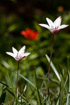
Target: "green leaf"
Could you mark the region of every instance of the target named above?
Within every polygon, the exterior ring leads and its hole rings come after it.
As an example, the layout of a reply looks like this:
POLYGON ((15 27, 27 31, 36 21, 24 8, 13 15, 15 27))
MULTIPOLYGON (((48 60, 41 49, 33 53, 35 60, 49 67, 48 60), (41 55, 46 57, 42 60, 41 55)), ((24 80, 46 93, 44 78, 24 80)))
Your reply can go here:
POLYGON ((70 100, 69 96, 70 98, 70 94, 67 95, 67 100, 66 105, 70 105, 69 102, 70 104, 69 100, 70 100))
POLYGON ((0 84, 5 85, 3 86, 10 87, 5 83, 0 81, 0 84))
MULTIPOLYGON (((61 80, 60 76, 57 70, 52 62, 52 60, 50 65, 52 69, 56 75, 59 81, 61 81, 61 80)), ((46 55, 47 60, 50 64, 50 59, 46 53, 46 55)))
POLYGON ((9 33, 10 32, 14 31, 17 27, 17 26, 18 25, 15 24, 11 25, 8 29, 9 33))
POLYGON ((70 71, 69 73, 69 94, 70 92, 70 71))
POLYGON ((4 88, 1 96, 0 99, 0 105, 2 105, 2 103, 4 103, 6 96, 6 87, 5 90, 4 88))
POLYGON ((56 104, 57 105, 59 105, 59 99, 56 104))
POLYGON ((35 85, 29 80, 25 77, 23 75, 19 74, 19 76, 29 83, 30 85, 36 89, 35 85))
POLYGON ((7 90, 12 96, 16 96, 15 95, 8 87, 7 90))

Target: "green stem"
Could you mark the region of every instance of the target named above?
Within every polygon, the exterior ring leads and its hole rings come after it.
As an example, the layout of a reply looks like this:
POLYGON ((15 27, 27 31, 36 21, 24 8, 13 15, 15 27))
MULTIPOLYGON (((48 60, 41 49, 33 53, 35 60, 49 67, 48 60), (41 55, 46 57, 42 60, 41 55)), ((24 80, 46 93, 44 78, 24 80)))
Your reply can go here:
POLYGON ((50 70, 50 66, 52 58, 53 47, 54 35, 53 33, 52 35, 51 46, 50 57, 50 61, 48 69, 48 78, 47 87, 47 91, 49 95, 49 80, 50 70))
POLYGON ((69 56, 67 56, 67 71, 69 71, 69 56))
POLYGON ((70 95, 70 76, 69 63, 69 56, 67 56, 67 69, 68 75, 69 87, 68 86, 69 90, 68 88, 67 100, 66 105, 69 105, 70 101, 70 97, 69 99, 70 95))
POLYGON ((37 90, 36 89, 37 93, 38 105, 41 105, 41 101, 39 92, 37 84, 36 73, 36 71, 34 71, 35 77, 35 82, 37 90))
POLYGON ((69 64, 69 56, 67 56, 67 70, 68 68, 67 72, 68 70, 68 74, 69 84, 69 93, 70 91, 70 75, 69 64))
POLYGON ((17 75, 16 86, 16 94, 18 97, 18 82, 19 70, 19 63, 18 61, 17 70, 17 75))

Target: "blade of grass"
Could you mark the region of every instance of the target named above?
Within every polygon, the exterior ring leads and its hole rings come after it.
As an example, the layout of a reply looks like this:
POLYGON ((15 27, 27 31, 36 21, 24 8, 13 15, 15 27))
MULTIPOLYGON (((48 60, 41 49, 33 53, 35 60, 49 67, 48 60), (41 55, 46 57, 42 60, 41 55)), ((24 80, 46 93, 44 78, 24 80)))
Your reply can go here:
POLYGON ((69 103, 70 99, 70 77, 69 64, 69 55, 67 58, 67 67, 68 73, 69 85, 69 93, 67 95, 67 100, 66 105, 69 105, 70 101, 69 103))
POLYGON ((59 100, 58 100, 56 105, 59 105, 59 100))
POLYGON ((70 92, 70 71, 69 73, 69 94, 70 92))
POLYGON ((70 71, 69 73, 69 92, 67 96, 67 100, 66 105, 69 105, 70 101, 69 103, 70 99, 70 71))
POLYGON ((33 88, 37 89, 33 83, 25 77, 19 73, 19 76, 29 83, 33 88))
POLYGON ((35 84, 37 89, 36 93, 37 91, 37 93, 38 105, 41 105, 41 101, 39 92, 37 84, 36 72, 34 69, 35 80, 35 84))
POLYGON ((63 105, 63 97, 62 88, 62 84, 60 82, 60 90, 59 101, 59 105, 63 105))
MULTIPOLYGON (((61 80, 60 76, 57 70, 52 62, 52 60, 50 65, 52 69, 56 75, 59 81, 61 81, 61 80)), ((46 55, 47 60, 50 64, 50 59, 46 53, 46 55)))
POLYGON ((70 105, 69 103, 70 97, 69 99, 70 95, 69 93, 67 96, 67 100, 66 105, 70 105))
MULTIPOLYGON (((67 75, 64 85, 65 89, 66 87, 66 86, 68 79, 68 75, 67 75)), ((66 90, 67 90, 67 89, 66 88, 66 90)))
POLYGON ((5 86, 11 88, 5 83, 0 81, 0 85, 1 84, 5 86))

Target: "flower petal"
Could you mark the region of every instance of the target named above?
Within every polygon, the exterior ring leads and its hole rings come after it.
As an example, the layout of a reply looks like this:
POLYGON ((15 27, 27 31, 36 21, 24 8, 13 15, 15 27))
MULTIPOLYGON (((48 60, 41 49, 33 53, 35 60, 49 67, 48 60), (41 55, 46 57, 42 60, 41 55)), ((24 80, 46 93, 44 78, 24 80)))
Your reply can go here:
POLYGON ((15 60, 18 61, 22 58, 15 57, 15 60))
POLYGON ((15 58, 17 55, 18 51, 13 47, 12 48, 15 58))
POLYGON ((56 28, 60 26, 61 22, 61 16, 59 16, 54 22, 54 24, 56 28))
POLYGON ((48 25, 44 24, 39 24, 39 25, 48 29, 50 28, 48 25))
POLYGON ((60 25, 58 29, 60 29, 58 30, 65 28, 69 26, 70 25, 61 25, 61 27, 60 25))
POLYGON ((27 33, 25 31, 21 31, 21 35, 25 35, 27 33))
POLYGON ((52 27, 50 26, 54 27, 54 23, 52 22, 53 21, 48 18, 46 18, 47 21, 50 27, 52 27))
POLYGON ((10 52, 7 52, 5 53, 11 56, 14 57, 14 54, 10 52))
POLYGON ((23 55, 25 51, 26 46, 24 46, 19 50, 18 54, 19 52, 19 55, 23 55))
POLYGON ((23 57, 25 57, 29 55, 31 54, 29 53, 25 53, 24 52, 23 57))

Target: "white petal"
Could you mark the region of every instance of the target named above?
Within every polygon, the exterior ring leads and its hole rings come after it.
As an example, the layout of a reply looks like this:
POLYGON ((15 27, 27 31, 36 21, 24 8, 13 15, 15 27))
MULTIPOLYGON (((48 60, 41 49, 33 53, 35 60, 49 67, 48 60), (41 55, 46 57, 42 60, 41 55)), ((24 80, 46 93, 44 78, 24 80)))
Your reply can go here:
POLYGON ((44 24, 39 24, 39 25, 48 29, 50 28, 48 25, 44 24))
POLYGON ((14 57, 14 54, 10 52, 7 52, 5 53, 11 56, 14 57))
POLYGON ((60 29, 58 30, 65 28, 69 26, 70 25, 61 25, 61 27, 60 25, 58 29, 60 29))
POLYGON ((15 56, 17 56, 18 51, 13 47, 12 48, 14 55, 15 56))
POLYGON ((18 54, 19 52, 19 55, 23 55, 25 51, 26 46, 24 46, 19 50, 18 54))
POLYGON ((15 60, 18 61, 21 59, 17 57, 16 58, 15 56, 15 60))
POLYGON ((51 32, 53 33, 55 29, 51 28, 50 31, 51 32))
POLYGON ((60 27, 61 22, 61 16, 57 18, 54 22, 56 29, 59 25, 60 27))
POLYGON ((29 55, 31 54, 29 53, 25 53, 24 52, 23 57, 25 57, 29 55))
POLYGON ((50 27, 52 27, 50 26, 54 27, 54 23, 52 22, 53 21, 48 18, 46 18, 47 21, 50 27))

